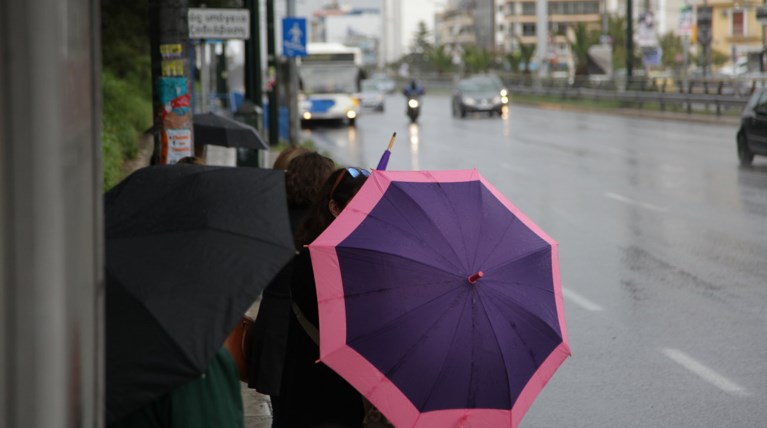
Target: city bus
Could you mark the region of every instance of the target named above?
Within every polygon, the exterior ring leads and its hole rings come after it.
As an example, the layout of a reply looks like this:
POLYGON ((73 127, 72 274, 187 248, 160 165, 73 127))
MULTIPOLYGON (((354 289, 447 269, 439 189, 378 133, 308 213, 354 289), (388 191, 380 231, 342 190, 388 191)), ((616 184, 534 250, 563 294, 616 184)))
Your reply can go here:
POLYGON ((359 110, 359 103, 355 96, 359 91, 362 55, 361 49, 347 46, 339 43, 307 43, 307 56, 301 58, 298 68, 300 93, 299 98, 299 114, 303 123, 320 120, 332 120, 343 121, 350 126, 354 126, 359 110))

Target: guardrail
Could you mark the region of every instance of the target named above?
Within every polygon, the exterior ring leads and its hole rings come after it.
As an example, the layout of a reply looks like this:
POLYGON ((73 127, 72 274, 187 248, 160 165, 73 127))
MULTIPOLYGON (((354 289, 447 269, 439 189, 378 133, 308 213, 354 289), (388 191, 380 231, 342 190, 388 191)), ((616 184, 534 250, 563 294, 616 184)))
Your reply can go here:
POLYGON ((725 94, 723 85, 718 85, 716 93, 708 93, 707 88, 705 91, 695 90, 691 87, 685 92, 666 92, 658 90, 629 90, 603 89, 591 87, 582 87, 560 82, 554 84, 550 81, 539 81, 538 83, 524 84, 513 82, 508 87, 512 94, 519 94, 550 97, 556 97, 562 99, 583 99, 597 101, 614 101, 625 103, 627 107, 642 108, 647 104, 658 105, 663 110, 675 107, 688 113, 709 111, 714 113, 718 116, 729 110, 742 110, 748 100, 749 95, 725 94))

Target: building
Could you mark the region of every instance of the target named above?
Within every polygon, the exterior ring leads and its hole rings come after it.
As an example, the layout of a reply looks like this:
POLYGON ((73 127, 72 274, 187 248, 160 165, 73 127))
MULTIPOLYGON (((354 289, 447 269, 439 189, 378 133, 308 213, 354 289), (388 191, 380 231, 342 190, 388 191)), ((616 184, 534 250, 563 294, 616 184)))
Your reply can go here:
POLYGON ((309 40, 314 43, 339 43, 349 46, 353 46, 361 48, 363 55, 362 63, 363 67, 374 68, 381 62, 381 41, 383 30, 383 19, 379 9, 375 8, 341 8, 334 4, 313 12, 309 22, 309 40))
MULTIPOLYGON (((713 51, 717 51, 729 56, 731 64, 751 62, 750 71, 758 71, 760 58, 763 47, 763 28, 756 18, 756 9, 764 4, 751 0, 742 1, 720 0, 708 0, 708 4, 712 9, 712 38, 711 47, 713 51)), ((738 70, 734 70, 736 75, 738 70)))
POLYGON ((464 46, 472 45, 490 51, 495 51, 497 47, 496 40, 496 24, 495 2, 491 0, 450 0, 443 10, 435 15, 435 42, 446 46, 454 52, 461 51, 464 46))
MULTIPOLYGON (((556 43, 566 42, 566 35, 569 28, 579 23, 583 23, 593 28, 601 28, 601 0, 557 0, 548 2, 548 27, 549 37, 556 43)), ((519 43, 526 44, 536 44, 536 2, 532 0, 504 0, 499 3, 499 10, 504 22, 498 23, 505 36, 503 40, 504 46, 513 46, 519 43)))

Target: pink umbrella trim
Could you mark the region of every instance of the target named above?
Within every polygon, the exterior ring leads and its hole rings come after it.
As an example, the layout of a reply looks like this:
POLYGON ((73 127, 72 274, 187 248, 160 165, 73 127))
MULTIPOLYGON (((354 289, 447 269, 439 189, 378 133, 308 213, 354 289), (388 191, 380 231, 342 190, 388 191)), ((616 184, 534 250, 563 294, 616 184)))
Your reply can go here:
POLYGON ((359 391, 396 426, 425 427, 440 427, 456 425, 462 427, 517 426, 537 396, 566 358, 571 355, 565 326, 558 252, 558 244, 474 169, 449 171, 382 171, 374 170, 359 193, 339 216, 337 220, 344 218, 336 226, 329 228, 309 245, 315 277, 327 286, 317 287, 317 298, 320 309, 320 360, 338 373, 359 391), (392 181, 415 182, 462 182, 480 180, 496 198, 530 229, 551 245, 553 285, 558 316, 563 341, 553 350, 524 387, 510 411, 495 409, 453 409, 420 413, 405 395, 382 373, 365 358, 345 343, 346 324, 344 294, 340 266, 335 247, 352 233, 364 220, 380 200, 392 181), (367 187, 377 187, 376 191, 370 191, 367 187))

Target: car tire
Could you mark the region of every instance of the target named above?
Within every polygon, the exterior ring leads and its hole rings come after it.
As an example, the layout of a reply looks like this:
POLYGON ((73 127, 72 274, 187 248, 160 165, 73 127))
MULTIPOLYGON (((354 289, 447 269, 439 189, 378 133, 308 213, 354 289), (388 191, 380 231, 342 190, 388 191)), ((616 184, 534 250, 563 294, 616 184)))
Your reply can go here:
POLYGON ((466 118, 467 114, 466 110, 465 109, 461 107, 460 110, 460 117, 462 118, 466 118))
POLYGON ((356 123, 356 118, 351 118, 349 119, 348 120, 348 126, 351 127, 355 127, 356 123))
POLYGON ((754 155, 748 146, 747 138, 743 132, 739 132, 737 138, 737 148, 738 158, 741 166, 750 166, 753 161, 754 155))

